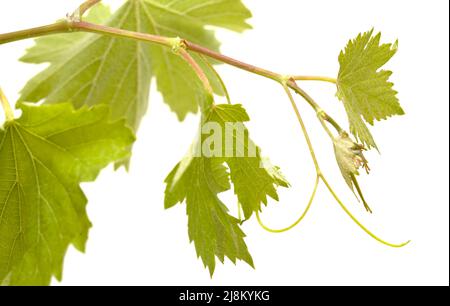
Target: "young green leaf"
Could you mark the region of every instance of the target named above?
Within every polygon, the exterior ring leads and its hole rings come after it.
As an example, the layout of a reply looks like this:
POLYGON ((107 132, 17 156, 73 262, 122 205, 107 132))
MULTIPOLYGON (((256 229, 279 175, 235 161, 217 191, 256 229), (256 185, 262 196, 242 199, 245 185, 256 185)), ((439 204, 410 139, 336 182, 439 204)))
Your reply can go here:
POLYGON ((397 93, 393 88, 393 83, 388 81, 393 72, 379 69, 383 66, 394 56, 397 51, 398 43, 392 44, 380 44, 381 32, 373 37, 373 30, 361 34, 355 39, 350 41, 339 57, 340 69, 337 81, 338 91, 337 95, 344 104, 350 123, 350 128, 353 135, 369 148, 378 148, 365 122, 373 125, 375 120, 382 120, 394 115, 403 115, 404 112, 400 105, 397 97, 397 93))
POLYGON ((53 276, 61 280, 62 274, 63 259, 68 246, 72 244, 80 250, 84 250, 90 225, 85 208, 87 201, 79 186, 81 182, 94 181, 100 170, 110 163, 127 157, 129 153, 127 149, 134 141, 133 133, 125 126, 125 121, 110 122, 109 107, 100 105, 92 109, 84 108, 74 111, 72 104, 65 104, 35 106, 22 104, 21 109, 23 113, 20 119, 7 122, 0 133, 0 285, 48 285, 53 276))
MULTIPOLYGON (((47 103, 72 102, 74 106, 105 104, 111 105, 113 118, 126 118, 129 125, 136 131, 148 106, 150 82, 153 76, 156 77, 158 89, 163 95, 165 101, 181 120, 190 112, 198 112, 198 102, 204 98, 203 86, 189 65, 167 48, 135 40, 88 34, 77 33, 76 40, 72 40, 73 34, 63 34, 50 39, 40 39, 35 47, 24 57, 24 61, 37 63, 50 62, 50 66, 31 80, 22 91, 21 101, 36 102, 44 99, 47 103), (52 43, 52 48, 47 47, 52 43)), ((112 27, 145 33, 149 33, 172 37, 182 37, 215 50, 219 49, 219 43, 216 39, 213 31, 204 29, 208 24, 239 31, 249 28, 245 20, 252 15, 239 0, 204 1, 200 0, 174 1, 160 0, 128 0, 106 23, 112 27)), ((220 94, 220 83, 214 73, 204 67, 216 91, 220 94)), ((106 14, 99 14, 103 22, 106 14)))
POLYGON ((243 239, 245 235, 241 231, 237 219, 228 215, 226 207, 219 199, 217 195, 230 189, 230 179, 233 184, 235 193, 247 219, 251 217, 253 213, 260 210, 263 203, 267 205, 267 195, 278 201, 278 195, 276 190, 278 186, 289 187, 288 183, 277 167, 273 166, 265 159, 261 159, 260 150, 249 137, 249 133, 243 124, 250 119, 241 105, 212 105, 204 110, 202 124, 202 132, 191 149, 191 153, 180 162, 172 171, 166 179, 165 207, 170 208, 179 203, 186 202, 189 219, 189 235, 196 247, 197 253, 209 269, 212 276, 215 268, 215 255, 223 263, 225 255, 234 262, 239 259, 254 265, 243 239), (221 135, 210 134, 211 130, 221 135), (227 168, 231 169, 229 174, 227 168))
POLYGON ((251 120, 242 105, 218 105, 212 108, 209 118, 209 122, 217 122, 222 128, 224 137, 223 142, 233 149, 227 152, 228 147, 225 147, 224 158, 230 169, 230 174, 233 184, 235 193, 242 206, 245 218, 249 219, 253 213, 260 210, 262 202, 267 205, 267 196, 268 196, 278 201, 279 199, 276 189, 277 186, 288 187, 289 185, 280 172, 278 168, 271 165, 267 160, 262 158, 260 150, 250 138, 248 130, 244 127, 244 122, 251 120))
POLYGON ((188 218, 188 229, 190 241, 194 242, 197 254, 213 276, 215 268, 215 257, 219 258, 222 264, 226 256, 234 263, 238 260, 243 260, 253 267, 253 261, 244 241, 245 235, 239 227, 239 220, 229 215, 228 210, 218 197, 219 193, 226 191, 229 187, 229 174, 220 161, 214 158, 196 158, 192 159, 189 165, 176 182, 174 179, 179 169, 179 164, 166 179, 167 186, 165 206, 170 207, 177 203, 186 202, 188 218))

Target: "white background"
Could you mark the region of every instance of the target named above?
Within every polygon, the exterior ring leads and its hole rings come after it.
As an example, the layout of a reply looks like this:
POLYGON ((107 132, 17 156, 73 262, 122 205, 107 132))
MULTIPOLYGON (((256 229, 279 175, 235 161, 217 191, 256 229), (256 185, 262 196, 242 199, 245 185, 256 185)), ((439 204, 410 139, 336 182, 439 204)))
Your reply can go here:
MULTIPOLYGON (((357 202, 341 178, 334 159, 331 145, 311 110, 302 100, 298 102, 312 135, 322 167, 351 210, 371 229, 383 238, 395 242, 412 239, 412 244, 402 249, 391 249, 376 242, 361 231, 341 210, 322 185, 315 203, 304 223, 288 233, 276 235, 265 232, 253 220, 245 224, 246 241, 257 265, 255 271, 244 264, 219 264, 213 279, 196 258, 194 247, 188 243, 185 207, 180 205, 168 211, 163 210, 164 177, 184 154, 195 135, 198 118, 193 115, 180 124, 156 92, 152 92, 150 110, 140 129, 130 172, 105 170, 96 183, 83 185, 90 201, 88 209, 93 224, 86 256, 70 249, 66 258, 63 285, 448 285, 449 279, 449 134, 449 64, 448 1, 364 1, 358 0, 348 1, 248 0, 244 1, 255 15, 251 22, 255 29, 242 35, 222 31, 218 33, 223 43, 223 53, 287 74, 310 74, 336 76, 338 69, 337 55, 350 38, 373 27, 382 32, 384 42, 400 41, 400 51, 387 66, 394 71, 393 80, 407 115, 377 124, 373 131, 382 153, 370 152, 368 156, 373 170, 370 176, 362 176, 360 182, 375 213, 370 217, 357 202)), ((264 210, 263 219, 273 227, 284 227, 296 219, 305 206, 314 178, 314 169, 289 102, 277 84, 224 65, 219 69, 228 85, 234 102, 244 104, 253 120, 249 126, 252 136, 274 163, 279 164, 294 187, 281 191, 281 203, 272 203, 264 210)), ((78 0, 17 0, 0 2, 0 33, 45 24, 62 17, 77 6, 78 0)), ((0 46, 0 84, 11 99, 15 101, 21 88, 29 78, 45 67, 22 64, 17 61, 31 41, 0 46)), ((346 119, 342 106, 334 97, 335 90, 331 84, 302 84, 321 105, 344 124, 346 119)), ((233 211, 236 201, 231 194, 224 197, 233 211)), ((117 7, 122 1, 104 1, 117 7)))

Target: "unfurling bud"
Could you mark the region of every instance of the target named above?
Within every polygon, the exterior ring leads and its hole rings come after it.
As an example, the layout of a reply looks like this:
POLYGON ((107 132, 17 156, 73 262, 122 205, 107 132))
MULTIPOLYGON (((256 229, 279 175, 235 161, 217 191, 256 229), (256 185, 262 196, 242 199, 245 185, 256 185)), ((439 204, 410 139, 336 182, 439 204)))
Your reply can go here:
POLYGON ((372 211, 366 202, 356 179, 359 174, 359 169, 363 167, 368 175, 370 170, 368 163, 363 153, 366 150, 364 146, 353 141, 346 132, 342 132, 339 136, 334 139, 334 146, 337 162, 345 181, 353 192, 355 188, 364 204, 367 211, 372 213, 372 211))

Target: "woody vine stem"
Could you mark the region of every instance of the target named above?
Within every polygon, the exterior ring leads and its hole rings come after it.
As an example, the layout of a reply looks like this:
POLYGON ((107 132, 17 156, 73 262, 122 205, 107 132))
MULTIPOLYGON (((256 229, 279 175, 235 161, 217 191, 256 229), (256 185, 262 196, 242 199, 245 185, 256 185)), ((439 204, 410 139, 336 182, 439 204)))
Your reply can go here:
MULTIPOLYGON (((84 32, 106 35, 147 42, 170 48, 190 65, 204 85, 206 92, 212 95, 213 91, 208 79, 200 66, 188 51, 204 56, 275 81, 282 86, 290 101, 304 136, 316 170, 316 176, 313 191, 306 208, 298 220, 290 226, 283 229, 272 229, 262 223, 261 216, 257 213, 257 220, 264 229, 273 233, 281 233, 289 230, 298 225, 304 218, 308 212, 314 200, 319 184, 323 182, 336 201, 348 216, 365 232, 373 238, 383 244, 392 247, 399 248, 407 245, 410 241, 399 244, 392 244, 375 235, 356 219, 337 195, 326 178, 321 169, 305 124, 293 96, 292 91, 301 96, 315 111, 319 120, 333 142, 335 136, 328 126, 332 126, 338 134, 345 133, 338 123, 329 115, 298 85, 296 81, 318 81, 331 83, 337 85, 337 80, 329 77, 307 76, 288 76, 242 62, 186 40, 130 31, 82 21, 84 13, 102 0, 87 0, 75 12, 67 16, 65 20, 39 27, 4 34, 0 34, 0 45, 26 39, 61 33, 84 32)), ((7 120, 13 120, 13 113, 4 93, 0 89, 0 98, 7 120)))

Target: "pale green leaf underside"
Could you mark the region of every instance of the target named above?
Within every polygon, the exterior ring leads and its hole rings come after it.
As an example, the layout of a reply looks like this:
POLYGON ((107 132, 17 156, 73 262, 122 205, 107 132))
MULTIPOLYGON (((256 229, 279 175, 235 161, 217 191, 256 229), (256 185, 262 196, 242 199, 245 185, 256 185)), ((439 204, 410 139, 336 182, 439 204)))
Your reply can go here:
MULTIPOLYGON (((44 99, 48 103, 71 102, 77 107, 84 105, 111 104, 113 118, 126 118, 129 125, 136 130, 147 109, 151 77, 156 76, 158 88, 164 96, 164 100, 181 120, 190 112, 197 113, 199 101, 204 98, 203 88, 189 65, 173 53, 170 49, 143 42, 111 37, 77 33, 60 35, 49 38, 38 39, 37 44, 23 59, 28 62, 51 62, 50 66, 31 80, 22 91, 21 101, 36 102, 44 99), (50 43, 55 51, 49 50, 50 43)), ((204 29, 206 25, 213 25, 239 31, 249 28, 245 20, 252 16, 239 0, 215 0, 209 1, 191 0, 177 1, 155 0, 129 0, 106 22, 110 26, 135 31, 173 37, 181 37, 203 45, 217 51, 219 46, 213 31, 204 29)), ((215 88, 220 88, 218 81, 210 70, 206 69, 215 88)), ((105 14, 93 12, 98 21, 105 18, 105 14)))
MULTIPOLYGON (((273 166, 265 159, 261 157, 260 148, 256 146, 249 136, 249 132, 245 128, 245 137, 237 137, 233 133, 234 143, 234 156, 239 156, 224 158, 230 170, 230 176, 233 183, 235 193, 243 209, 245 218, 249 219, 253 213, 260 210, 262 203, 267 205, 267 196, 278 201, 279 198, 275 188, 279 186, 288 187, 287 181, 283 179, 281 174, 277 168, 273 166), (248 154, 252 151, 256 152, 256 157, 248 154)), ((217 105, 211 113, 208 121, 217 122, 223 126, 226 123, 243 123, 251 120, 242 105, 217 105)))
MULTIPOLYGON (((35 39, 35 45, 26 50, 26 54, 20 58, 20 61, 27 63, 32 63, 36 64, 43 63, 52 63, 62 59, 70 48, 71 48, 77 43, 86 37, 86 34, 81 32, 75 32, 67 35, 54 35, 46 36, 35 39)), ((108 21, 111 16, 111 12, 109 7, 105 5, 100 4, 93 7, 83 19, 85 21, 98 24, 102 24, 108 21)))
POLYGON ((343 102, 349 119, 351 132, 358 139, 369 148, 377 147, 375 142, 366 124, 373 125, 375 121, 386 119, 391 116, 404 114, 397 97, 397 93, 393 88, 393 83, 389 82, 389 78, 393 72, 380 70, 395 54, 397 50, 397 43, 393 44, 380 44, 381 34, 373 35, 373 29, 371 31, 361 34, 355 39, 350 41, 339 57, 340 69, 338 77, 338 96, 343 102))
POLYGON ((75 112, 70 104, 39 106, 21 105, 23 114, 20 119, 6 123, 5 128, 0 130, 0 285, 48 285, 52 277, 61 278, 64 255, 69 245, 72 244, 83 251, 90 225, 85 208, 87 201, 79 185, 80 181, 93 181, 101 169, 110 163, 127 157, 129 153, 127 149, 135 139, 132 133, 126 126, 124 120, 111 123, 108 106, 98 106, 92 109, 83 108, 75 112))
POLYGON ((209 270, 212 276, 214 272, 216 263, 216 257, 223 263, 227 256, 234 264, 238 260, 243 260, 253 267, 253 261, 244 242, 245 235, 239 227, 239 220, 228 214, 228 210, 218 197, 219 193, 225 191, 229 188, 229 175, 226 168, 217 159, 195 157, 191 162, 178 181, 174 183, 173 179, 178 169, 178 165, 166 180, 168 187, 166 193, 166 207, 186 201, 188 220, 188 231, 190 241, 194 243, 198 255, 209 270))
MULTIPOLYGON (((234 134, 234 154, 239 154, 243 157, 228 157, 224 154, 220 156, 206 157, 198 157, 188 156, 176 166, 166 180, 167 185, 165 200, 165 207, 170 208, 179 203, 186 202, 189 219, 189 238, 194 242, 198 255, 213 274, 215 267, 215 256, 223 263, 225 255, 233 262, 239 259, 254 265, 243 239, 245 235, 241 231, 237 220, 233 217, 228 215, 226 207, 216 195, 230 189, 230 179, 238 200, 241 204, 246 218, 250 218, 255 211, 260 211, 262 203, 267 204, 267 195, 278 200, 276 187, 281 186, 285 187, 289 186, 279 169, 260 157, 260 151, 251 140, 246 129, 243 140, 234 134), (248 149, 255 146, 256 156, 248 156, 248 149), (245 141, 241 147, 237 141, 245 141)), ((249 117, 241 105, 215 105, 211 109, 205 110, 203 124, 214 122, 222 126, 223 131, 226 123, 242 123, 248 121, 249 117)), ((204 141, 205 135, 198 138, 204 141)))

